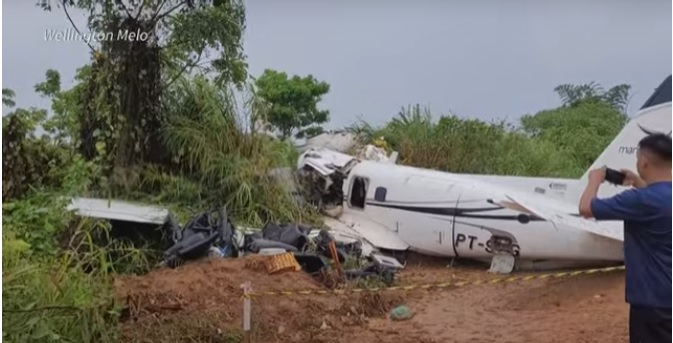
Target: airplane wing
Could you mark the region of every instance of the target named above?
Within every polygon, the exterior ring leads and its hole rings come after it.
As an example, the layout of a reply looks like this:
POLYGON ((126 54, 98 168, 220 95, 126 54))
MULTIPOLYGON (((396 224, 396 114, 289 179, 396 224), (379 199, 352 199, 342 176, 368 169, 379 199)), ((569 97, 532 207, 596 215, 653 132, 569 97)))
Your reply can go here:
POLYGON ((521 195, 513 195, 506 195, 507 200, 498 202, 501 206, 518 211, 529 212, 550 222, 558 228, 568 228, 586 231, 604 237, 620 241, 624 241, 623 229, 623 225, 621 221, 598 221, 591 219, 587 219, 574 215, 569 214, 567 211, 563 211, 553 204, 547 204, 545 200, 541 199, 535 199, 521 195))
POLYGON ((409 245, 398 237, 394 232, 389 230, 377 223, 369 220, 363 217, 346 214, 342 214, 338 219, 327 217, 324 218, 325 224, 330 228, 332 232, 342 237, 365 241, 372 246, 380 249, 397 250, 403 251, 409 248, 409 245))
POLYGON ((92 198, 73 198, 67 208, 69 211, 74 211, 80 216, 102 219, 161 225, 165 223, 168 217, 169 213, 168 209, 155 206, 147 205, 124 201, 92 198))

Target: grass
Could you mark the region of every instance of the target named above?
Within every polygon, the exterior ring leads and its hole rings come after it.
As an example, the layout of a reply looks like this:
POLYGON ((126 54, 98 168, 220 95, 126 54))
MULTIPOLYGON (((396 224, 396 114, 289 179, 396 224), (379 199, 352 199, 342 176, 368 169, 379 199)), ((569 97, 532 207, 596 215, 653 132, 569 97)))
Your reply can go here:
POLYGON ((78 221, 67 215, 62 202, 54 198, 43 198, 44 202, 24 201, 3 205, 3 339, 12 342, 116 342, 115 322, 117 314, 112 296, 110 278, 116 267, 107 254, 114 247, 102 247, 94 243, 96 233, 106 229, 104 224, 86 220, 78 221), (72 249, 60 249, 57 237, 40 235, 41 224, 51 222, 58 228, 57 223, 66 223, 67 229, 61 232, 72 232, 72 238, 67 242, 72 243, 72 249), (39 216, 17 216, 21 213, 39 213, 39 216), (12 207, 7 212, 4 207, 12 207))

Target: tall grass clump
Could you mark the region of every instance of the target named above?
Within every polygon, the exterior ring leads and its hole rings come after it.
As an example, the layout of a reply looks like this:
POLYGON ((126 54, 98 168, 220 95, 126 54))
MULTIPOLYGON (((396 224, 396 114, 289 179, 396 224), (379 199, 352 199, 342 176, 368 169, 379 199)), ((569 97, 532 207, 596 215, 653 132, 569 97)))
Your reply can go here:
POLYGON ((106 230, 104 223, 74 218, 65 208, 66 202, 59 194, 30 194, 23 199, 3 203, 2 256, 3 340, 11 342, 113 342, 117 340, 116 322, 118 313, 112 293, 111 274, 117 265, 111 258, 111 247, 104 247, 95 242, 99 232, 106 230))
POLYGON ((399 160, 401 164, 458 173, 489 174, 527 176, 573 177, 581 174, 584 166, 574 157, 569 149, 557 146, 546 140, 534 137, 503 121, 498 121, 490 123, 475 119, 465 119, 453 115, 441 116, 435 121, 429 109, 417 105, 404 108, 385 126, 376 128, 364 122, 353 129, 361 133, 367 142, 382 137, 395 150, 399 152, 399 160))
POLYGON ((138 198, 164 204, 173 204, 192 212, 224 205, 237 222, 253 225, 260 225, 270 220, 305 222, 316 221, 315 213, 307 208, 299 206, 278 180, 270 176, 270 171, 275 168, 292 166, 297 157, 296 149, 287 143, 276 140, 264 134, 258 134, 246 129, 255 116, 253 103, 246 103, 240 108, 231 91, 217 86, 201 76, 190 79, 182 79, 174 83, 168 91, 163 102, 165 117, 161 132, 162 139, 172 158, 172 166, 145 166, 137 173, 136 180, 127 190, 127 194, 136 194, 138 198), (252 114, 248 117, 242 114, 244 110, 252 110, 252 114))
MULTIPOLYGON (((120 272, 143 272, 149 270, 150 265, 143 250, 130 242, 115 239, 110 236, 110 223, 78 217, 66 209, 71 196, 87 192, 100 169, 85 160, 75 152, 65 150, 58 152, 60 163, 48 163, 50 168, 34 169, 36 173, 51 174, 52 182, 34 182, 22 192, 3 197, 2 235, 3 301, 3 339, 10 342, 117 342, 117 320, 118 312, 112 292, 112 274, 120 272)), ((37 138, 27 134, 14 136, 11 141, 31 148, 29 154, 23 156, 24 160, 30 161, 43 154, 41 146, 35 144, 37 138)), ((38 174, 34 178, 42 180, 48 180, 38 174)), ((58 147, 50 147, 52 152, 58 147)))

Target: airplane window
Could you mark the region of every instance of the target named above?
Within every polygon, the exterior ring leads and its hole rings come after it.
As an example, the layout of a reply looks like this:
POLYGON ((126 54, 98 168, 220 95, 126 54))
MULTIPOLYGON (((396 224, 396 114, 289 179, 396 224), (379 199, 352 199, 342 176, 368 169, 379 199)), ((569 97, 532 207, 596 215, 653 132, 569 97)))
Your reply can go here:
POLYGON ((350 197, 350 206, 358 208, 364 208, 365 204, 366 194, 366 183, 364 179, 357 177, 353 181, 350 197))
POLYGON ((381 202, 385 202, 387 191, 387 189, 383 187, 377 187, 375 191, 374 199, 377 201, 381 202))

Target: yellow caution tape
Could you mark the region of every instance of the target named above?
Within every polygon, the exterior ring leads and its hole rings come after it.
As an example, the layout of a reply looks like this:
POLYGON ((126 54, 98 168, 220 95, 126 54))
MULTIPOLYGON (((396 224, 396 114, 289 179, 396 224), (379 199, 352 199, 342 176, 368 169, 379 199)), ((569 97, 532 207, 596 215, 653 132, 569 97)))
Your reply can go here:
POLYGON ((425 284, 398 286, 366 288, 322 290, 293 290, 252 292, 245 295, 247 297, 284 296, 319 295, 338 295, 352 293, 362 293, 366 292, 373 293, 387 291, 408 291, 421 289, 425 290, 430 289, 444 289, 454 287, 475 286, 479 285, 505 283, 539 280, 543 279, 571 277, 589 274, 603 273, 624 270, 624 266, 611 267, 552 273, 538 274, 521 276, 493 278, 485 280, 448 282, 425 284))

